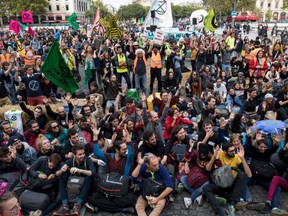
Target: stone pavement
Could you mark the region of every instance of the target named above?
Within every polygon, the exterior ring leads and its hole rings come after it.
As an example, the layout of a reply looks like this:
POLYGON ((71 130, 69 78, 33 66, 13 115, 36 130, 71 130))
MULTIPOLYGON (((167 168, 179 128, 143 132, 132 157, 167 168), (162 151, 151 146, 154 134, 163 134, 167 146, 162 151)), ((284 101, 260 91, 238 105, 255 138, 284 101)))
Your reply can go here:
MULTIPOLYGON (((185 207, 183 200, 183 197, 187 197, 190 195, 186 192, 182 192, 184 193, 177 195, 174 202, 169 205, 162 213, 161 216, 192 216, 211 216, 215 215, 210 206, 205 200, 202 207, 199 206, 195 204, 187 210, 185 207)), ((256 186, 250 186, 250 190, 254 197, 253 201, 261 202, 265 201, 265 199, 267 191, 262 188, 263 187, 254 185, 256 186)), ((83 207, 81 214, 83 216, 83 215, 88 216, 133 216, 129 214, 119 213, 115 213, 113 214, 101 211, 97 213, 93 214, 87 212, 86 213, 84 208, 83 207)), ((236 215, 243 216, 256 216, 263 215, 256 211, 248 210, 249 209, 244 209, 236 212, 236 215)), ((281 192, 281 208, 284 209, 288 206, 288 194, 285 192, 281 192)), ((146 211, 149 213, 151 210, 146 211)), ((267 216, 270 214, 266 214, 267 216)))

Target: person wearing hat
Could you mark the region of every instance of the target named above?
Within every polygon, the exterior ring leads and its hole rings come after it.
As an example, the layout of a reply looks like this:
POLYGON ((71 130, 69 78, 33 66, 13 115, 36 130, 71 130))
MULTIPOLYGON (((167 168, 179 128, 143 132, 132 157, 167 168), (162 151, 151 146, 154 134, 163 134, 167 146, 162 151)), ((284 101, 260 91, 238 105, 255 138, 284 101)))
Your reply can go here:
POLYGON ((277 114, 275 106, 275 102, 273 100, 273 95, 269 93, 267 93, 264 97, 264 101, 259 105, 257 113, 261 116, 261 120, 263 120, 268 117, 268 119, 271 119, 276 120, 277 116, 277 114), (269 117, 268 115, 267 117, 267 112, 268 114, 270 110, 275 114, 271 116, 271 111, 269 117))
POLYGON ((133 73, 135 74, 135 86, 139 93, 141 92, 142 93, 146 94, 146 82, 147 78, 146 71, 147 59, 146 61, 145 51, 142 49, 137 49, 135 53, 136 55, 136 57, 134 61, 133 73))
POLYGON ((209 174, 206 170, 206 165, 209 163, 215 163, 219 165, 222 163, 215 157, 218 151, 219 147, 217 147, 213 155, 209 150, 209 145, 199 142, 198 141, 197 150, 193 150, 194 142, 190 141, 190 147, 187 153, 185 154, 184 159, 185 164, 184 169, 185 174, 180 179, 180 181, 183 185, 186 190, 191 194, 190 197, 184 197, 184 203, 186 208, 189 208, 194 200, 197 200, 199 204, 201 204, 202 196, 202 189, 205 185, 209 183, 209 174))
POLYGON ((35 149, 32 147, 26 142, 22 142, 18 136, 12 136, 9 138, 8 145, 8 146, 12 146, 15 147, 16 151, 16 157, 18 157, 22 159, 27 165, 31 165, 35 162, 37 158, 37 154, 35 149))

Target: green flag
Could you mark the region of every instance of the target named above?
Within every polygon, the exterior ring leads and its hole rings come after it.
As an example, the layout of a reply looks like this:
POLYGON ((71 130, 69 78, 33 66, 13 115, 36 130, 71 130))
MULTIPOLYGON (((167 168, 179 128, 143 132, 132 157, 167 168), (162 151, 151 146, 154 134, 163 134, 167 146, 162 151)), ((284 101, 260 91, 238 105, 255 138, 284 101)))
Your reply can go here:
POLYGON ((204 19, 204 29, 207 30, 213 31, 217 30, 218 27, 217 22, 215 17, 213 8, 210 8, 208 13, 206 17, 204 19))
POLYGON ((85 70, 85 78, 84 85, 87 86, 89 81, 92 77, 91 66, 89 61, 85 64, 87 64, 87 68, 85 70))
POLYGON ((79 87, 73 75, 63 57, 61 53, 60 54, 59 43, 58 41, 54 41, 52 45, 44 63, 41 68, 41 70, 50 81, 57 86, 58 86, 65 90, 65 92, 74 93, 76 89, 80 88, 79 87))
POLYGON ((79 26, 77 22, 77 17, 75 11, 74 13, 70 15, 67 19, 67 20, 70 24, 74 30, 78 30, 79 26))
POLYGON ((27 25, 23 24, 20 22, 18 23, 20 24, 22 31, 23 31, 28 29, 27 25))

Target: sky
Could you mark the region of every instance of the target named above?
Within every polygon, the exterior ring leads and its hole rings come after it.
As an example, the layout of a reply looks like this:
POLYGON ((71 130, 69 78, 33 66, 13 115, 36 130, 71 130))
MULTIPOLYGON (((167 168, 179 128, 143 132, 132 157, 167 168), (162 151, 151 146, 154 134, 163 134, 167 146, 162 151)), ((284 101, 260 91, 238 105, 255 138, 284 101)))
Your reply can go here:
MULTIPOLYGON (((105 4, 109 4, 118 9, 121 5, 129 4, 132 3, 132 0, 103 0, 101 1, 105 4)), ((198 2, 201 0, 171 0, 171 2, 175 4, 176 3, 191 2, 198 2)))

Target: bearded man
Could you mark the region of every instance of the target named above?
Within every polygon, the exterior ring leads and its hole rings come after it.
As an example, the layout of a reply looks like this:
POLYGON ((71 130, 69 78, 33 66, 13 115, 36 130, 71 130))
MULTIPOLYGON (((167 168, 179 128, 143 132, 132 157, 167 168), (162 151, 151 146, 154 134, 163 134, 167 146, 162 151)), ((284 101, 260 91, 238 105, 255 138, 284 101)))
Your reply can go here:
POLYGON ((28 125, 29 129, 24 132, 24 136, 27 143, 32 147, 37 150, 35 142, 39 134, 45 134, 46 132, 46 131, 39 128, 39 125, 37 121, 35 120, 30 120, 28 123, 28 125))

